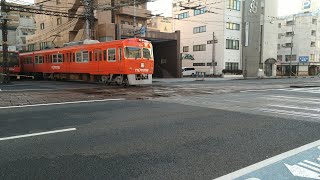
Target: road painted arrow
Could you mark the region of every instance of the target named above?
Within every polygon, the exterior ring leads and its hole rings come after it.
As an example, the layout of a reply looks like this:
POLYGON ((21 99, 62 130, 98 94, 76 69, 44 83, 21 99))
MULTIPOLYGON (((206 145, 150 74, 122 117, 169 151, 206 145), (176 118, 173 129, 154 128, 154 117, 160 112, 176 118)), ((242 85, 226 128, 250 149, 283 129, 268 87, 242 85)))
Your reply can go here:
POLYGON ((285 164, 285 165, 292 174, 297 177, 301 177, 315 179, 320 179, 320 174, 318 173, 296 165, 290 166, 292 165, 285 164))

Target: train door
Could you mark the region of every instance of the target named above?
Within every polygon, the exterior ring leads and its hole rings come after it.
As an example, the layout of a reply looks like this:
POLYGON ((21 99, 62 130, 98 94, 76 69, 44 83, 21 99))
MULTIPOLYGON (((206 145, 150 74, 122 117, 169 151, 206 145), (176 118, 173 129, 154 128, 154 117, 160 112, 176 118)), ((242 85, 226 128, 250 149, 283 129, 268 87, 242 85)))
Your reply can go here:
POLYGON ((94 52, 94 56, 93 61, 94 59, 93 65, 94 63, 94 67, 93 71, 97 73, 103 70, 102 65, 103 58, 102 55, 102 49, 95 49, 94 52))
POLYGON ((72 53, 71 51, 67 51, 66 53, 65 51, 65 55, 64 58, 65 56, 64 62, 65 66, 65 70, 64 68, 65 73, 69 73, 70 71, 72 60, 72 56, 73 58, 72 53))
POLYGON ((124 74, 124 68, 125 70, 124 66, 125 66, 123 59, 123 50, 121 46, 118 46, 117 51, 117 57, 118 65, 120 66, 118 66, 120 74, 124 74))

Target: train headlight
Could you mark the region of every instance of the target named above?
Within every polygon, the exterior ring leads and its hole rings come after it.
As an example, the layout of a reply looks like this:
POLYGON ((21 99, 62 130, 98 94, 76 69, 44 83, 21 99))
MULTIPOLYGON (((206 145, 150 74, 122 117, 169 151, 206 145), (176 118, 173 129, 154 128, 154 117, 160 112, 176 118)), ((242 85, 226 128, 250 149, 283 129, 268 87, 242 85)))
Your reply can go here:
POLYGON ((141 63, 141 68, 144 68, 145 66, 145 64, 143 63, 141 63))

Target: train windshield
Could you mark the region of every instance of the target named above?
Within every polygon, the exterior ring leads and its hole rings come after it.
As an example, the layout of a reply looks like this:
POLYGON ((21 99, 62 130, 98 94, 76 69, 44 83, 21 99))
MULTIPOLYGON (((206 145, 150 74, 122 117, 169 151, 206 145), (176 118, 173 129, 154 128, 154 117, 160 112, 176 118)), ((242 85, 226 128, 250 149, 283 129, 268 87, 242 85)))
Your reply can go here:
POLYGON ((141 49, 138 47, 126 47, 125 50, 125 57, 128 58, 132 58, 134 59, 141 58, 141 49))
POLYGON ((148 59, 153 59, 152 56, 151 50, 147 48, 143 48, 143 58, 148 59))
MULTIPOLYGON (((19 58, 18 53, 14 52, 8 52, 8 65, 9 67, 18 66, 19 64, 19 58)), ((4 65, 3 54, 4 53, 0 52, 0 66, 3 66, 4 65)))

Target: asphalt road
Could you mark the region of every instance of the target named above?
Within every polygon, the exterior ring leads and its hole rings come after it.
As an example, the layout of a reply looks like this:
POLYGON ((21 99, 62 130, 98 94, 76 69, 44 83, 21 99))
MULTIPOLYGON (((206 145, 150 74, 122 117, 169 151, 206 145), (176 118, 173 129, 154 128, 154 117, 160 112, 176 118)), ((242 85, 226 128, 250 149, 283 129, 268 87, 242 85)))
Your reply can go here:
MULTIPOLYGON (((27 107, 0 108, 0 179, 152 179, 214 179, 237 170, 320 139, 320 119, 319 100, 320 88, 278 88, 276 83, 275 88, 266 90, 250 90, 228 93, 165 97, 146 100, 125 100, 98 102, 70 104, 57 104, 27 107), (77 130, 50 134, 44 134, 37 136, 8 139, 4 138, 58 130, 70 129, 75 128, 77 130)), ((231 82, 220 82, 226 86, 231 82)))

